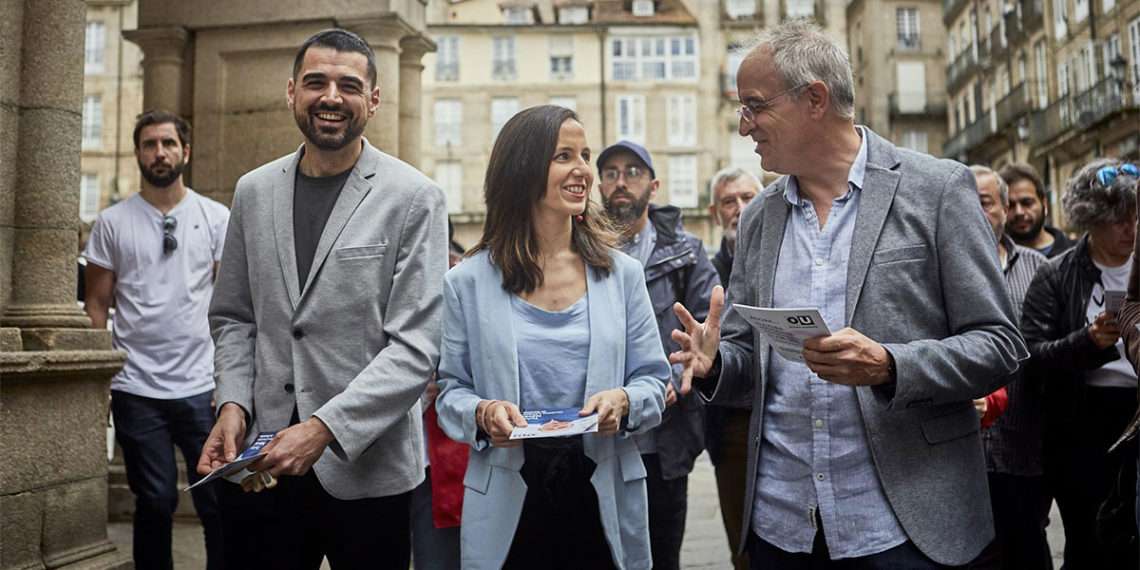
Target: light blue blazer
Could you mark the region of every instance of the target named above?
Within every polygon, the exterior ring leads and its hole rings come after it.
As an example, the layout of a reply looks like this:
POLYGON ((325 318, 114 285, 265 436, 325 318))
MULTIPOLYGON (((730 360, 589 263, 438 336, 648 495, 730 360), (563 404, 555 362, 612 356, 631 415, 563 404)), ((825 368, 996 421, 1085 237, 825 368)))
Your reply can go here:
MULTIPOLYGON (((465 489, 461 534, 462 568, 467 569, 499 569, 507 557, 528 491, 519 471, 524 462, 524 448, 496 448, 478 434, 475 421, 476 404, 484 398, 519 402, 519 365, 511 315, 510 293, 502 288, 502 276, 485 252, 479 252, 447 273, 444 288, 444 330, 438 376, 441 390, 436 403, 441 428, 451 439, 468 443, 473 448, 464 481, 465 489)), ((592 269, 588 270, 587 295, 590 336, 585 397, 613 388, 624 388, 629 397, 629 413, 624 431, 615 436, 584 435, 584 453, 598 465, 590 479, 597 493, 603 528, 617 567, 627 570, 651 569, 645 471, 639 452, 630 435, 652 429, 660 423, 670 369, 664 354, 640 263, 624 254, 613 251, 613 269, 607 278, 592 269)))

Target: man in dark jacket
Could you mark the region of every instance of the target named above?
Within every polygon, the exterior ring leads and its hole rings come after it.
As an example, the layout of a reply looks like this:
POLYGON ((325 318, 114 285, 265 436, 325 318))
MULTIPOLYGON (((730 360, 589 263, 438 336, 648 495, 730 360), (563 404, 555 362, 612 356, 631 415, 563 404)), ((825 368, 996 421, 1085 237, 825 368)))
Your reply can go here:
POLYGON ((1137 385, 1136 370, 1124 359, 1120 325, 1105 292, 1124 292, 1131 267, 1135 235, 1136 197, 1135 180, 1100 175, 1101 170, 1118 165, 1114 160, 1096 160, 1083 168, 1070 179, 1062 204, 1072 225, 1088 232, 1071 250, 1049 261, 1039 269, 1026 294, 1021 325, 1031 356, 1025 375, 1044 379, 1045 422, 1043 440, 1043 459, 1047 488, 1057 501, 1065 532, 1065 568, 1137 568, 1137 548, 1102 543, 1096 536, 1097 511, 1113 483, 1116 472, 1104 453, 1124 429, 1134 410, 1137 385))
POLYGON ((1049 204, 1041 177, 1031 165, 1023 163, 1013 163, 1007 165, 1000 170, 999 174, 1009 188, 1009 214, 1006 226, 1006 232, 1019 245, 1033 249, 1049 258, 1055 257, 1074 246, 1075 242, 1070 239, 1060 230, 1046 224, 1049 214, 1049 204))
MULTIPOLYGON (((666 354, 679 349, 669 334, 681 324, 671 307, 677 302, 694 307, 700 314, 707 315, 711 290, 720 281, 699 239, 683 230, 680 210, 671 206, 658 207, 649 205, 659 186, 649 152, 637 143, 620 141, 602 151, 597 161, 602 199, 608 215, 623 231, 623 251, 640 261, 645 268, 645 277, 666 354)), ((667 409, 660 427, 636 438, 646 468, 651 550, 655 570, 679 570, 687 506, 687 479, 696 458, 703 451, 703 407, 696 394, 681 396, 672 382, 668 389, 667 409)), ((674 365, 674 381, 679 379, 680 367, 674 365)))

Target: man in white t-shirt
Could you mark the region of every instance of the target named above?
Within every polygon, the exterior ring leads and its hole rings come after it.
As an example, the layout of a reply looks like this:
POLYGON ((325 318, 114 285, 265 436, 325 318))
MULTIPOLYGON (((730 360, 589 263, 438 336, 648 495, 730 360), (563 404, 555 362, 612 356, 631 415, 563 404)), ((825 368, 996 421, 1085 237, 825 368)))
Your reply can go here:
MULTIPOLYGON (((96 329, 106 328, 109 306, 115 305, 114 347, 127 352, 127 363, 111 382, 112 408, 116 438, 122 450, 129 485, 136 498, 133 547, 134 561, 139 568, 172 568, 171 535, 173 514, 178 504, 178 481, 174 447, 181 451, 188 465, 195 465, 215 417, 212 403, 214 349, 206 316, 229 217, 228 208, 185 187, 181 175, 190 158, 190 126, 180 116, 164 111, 149 111, 139 116, 134 131, 135 151, 142 177, 141 192, 99 213, 83 255, 86 259, 86 311, 96 329)), ((208 569, 221 568, 221 523, 214 488, 206 486, 191 491, 195 507, 204 529, 208 569)), ((192 482, 200 477, 190 468, 187 474, 192 482)))

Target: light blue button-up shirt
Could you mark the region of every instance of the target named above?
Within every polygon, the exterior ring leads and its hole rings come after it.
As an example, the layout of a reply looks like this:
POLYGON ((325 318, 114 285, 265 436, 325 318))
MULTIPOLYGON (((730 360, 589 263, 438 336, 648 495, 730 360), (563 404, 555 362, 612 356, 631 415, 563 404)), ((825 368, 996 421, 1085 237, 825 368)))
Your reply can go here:
MULTIPOLYGON (((769 360, 766 402, 752 518, 755 531, 764 540, 788 552, 811 552, 816 532, 816 512, 823 524, 824 537, 832 559, 859 557, 880 553, 908 540, 886 498, 874 467, 855 388, 823 381, 802 363, 785 360, 772 350, 769 360)), ((795 177, 788 178, 784 198, 792 205, 777 264, 772 307, 817 307, 832 332, 848 326, 845 315, 848 262, 865 174, 867 149, 865 135, 857 156, 849 171, 846 194, 834 200, 824 228, 811 202, 800 197, 795 177)))

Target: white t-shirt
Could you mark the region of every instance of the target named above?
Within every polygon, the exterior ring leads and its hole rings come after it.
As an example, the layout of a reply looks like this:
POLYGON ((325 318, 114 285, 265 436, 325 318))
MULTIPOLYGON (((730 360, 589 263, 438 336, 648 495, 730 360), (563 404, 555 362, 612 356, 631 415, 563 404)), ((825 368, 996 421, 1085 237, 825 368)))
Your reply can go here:
MULTIPOLYGON (((1100 313, 1104 311, 1104 290, 1127 290, 1132 264, 1132 260, 1130 256, 1126 263, 1118 267, 1109 267, 1093 262, 1101 272, 1101 283, 1094 285, 1086 311, 1086 324, 1091 324, 1100 313)), ((1086 384, 1090 386, 1103 387, 1112 387, 1137 388, 1137 377, 1124 352, 1123 340, 1118 340, 1115 346, 1119 354, 1120 358, 1086 374, 1086 384)))
POLYGON ((179 245, 168 255, 163 250, 163 214, 137 194, 101 212, 97 218, 83 255, 88 261, 115 273, 114 295, 116 310, 113 329, 114 347, 128 352, 126 365, 112 380, 111 389, 149 398, 174 399, 198 395, 214 389, 213 370, 214 349, 207 319, 209 303, 213 292, 213 264, 221 258, 229 214, 225 206, 187 189, 187 195, 167 214, 178 221, 173 233, 179 245))

